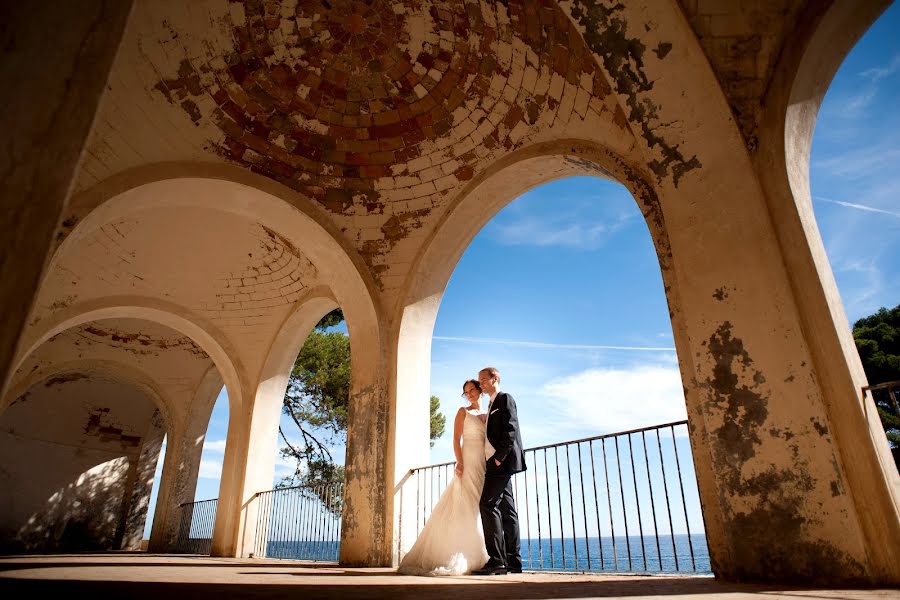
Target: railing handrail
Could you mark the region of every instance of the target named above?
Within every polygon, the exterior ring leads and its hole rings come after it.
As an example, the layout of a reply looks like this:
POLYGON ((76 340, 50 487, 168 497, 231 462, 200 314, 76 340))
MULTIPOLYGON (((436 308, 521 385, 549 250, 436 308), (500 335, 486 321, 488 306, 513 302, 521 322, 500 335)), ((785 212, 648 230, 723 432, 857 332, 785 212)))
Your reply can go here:
POLYGON ((208 502, 218 501, 218 497, 216 498, 201 500, 197 500, 189 502, 186 502, 179 504, 179 508, 194 504, 199 504, 203 503, 208 502))
POLYGON ((900 386, 900 380, 895 381, 885 382, 879 384, 862 386, 862 391, 874 391, 876 390, 900 386))
MULTIPOLYGON (((611 433, 585 438, 566 441, 540 446, 533 447, 524 449, 523 452, 529 452, 559 447, 567 445, 594 441, 611 438, 654 430, 683 425, 687 425, 688 420, 681 420, 667 423, 611 433)), ((417 471, 421 470, 454 465, 457 461, 448 461, 450 462, 439 463, 417 467, 409 469, 409 473, 413 473, 417 471)))
POLYGON ((253 496, 257 496, 268 493, 288 490, 305 489, 313 490, 317 488, 325 487, 335 485, 343 485, 344 481, 337 481, 339 482, 326 483, 314 485, 300 485, 274 488, 270 490, 258 491, 253 496))

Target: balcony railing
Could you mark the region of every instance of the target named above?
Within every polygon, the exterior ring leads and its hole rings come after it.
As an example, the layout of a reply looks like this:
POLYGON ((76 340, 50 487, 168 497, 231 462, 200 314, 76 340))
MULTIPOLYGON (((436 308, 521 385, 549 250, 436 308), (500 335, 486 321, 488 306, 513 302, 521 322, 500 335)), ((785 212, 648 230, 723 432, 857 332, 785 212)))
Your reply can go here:
POLYGON ((209 555, 211 550, 211 541, 217 507, 218 499, 213 499, 179 504, 179 526, 174 553, 198 554, 209 555))
MULTIPOLYGON (((686 420, 661 425, 526 449, 527 471, 514 476, 514 492, 519 513, 523 567, 531 571, 670 573, 711 574, 686 420)), ((310 487, 298 486, 257 493, 252 504, 255 524, 255 557, 335 562, 339 559, 343 484, 310 487)), ((414 542, 453 475, 453 463, 443 463, 410 470, 395 492, 399 511, 397 558, 414 542)), ((195 508, 193 513, 206 514, 210 511, 195 508)))
MULTIPOLYGON (((522 555, 525 571, 711 573, 687 431, 686 420, 667 424, 526 449, 527 471, 514 476, 514 494, 519 515, 522 555)), ((402 519, 414 508, 415 530, 417 536, 453 475, 453 463, 443 463, 411 470, 401 490, 402 519)), ((398 555, 402 555, 404 539, 398 540, 398 555)))
POLYGON ((337 561, 339 557, 343 492, 343 483, 315 486, 299 486, 277 489, 259 493, 255 498, 257 514, 254 557, 318 561, 337 561))

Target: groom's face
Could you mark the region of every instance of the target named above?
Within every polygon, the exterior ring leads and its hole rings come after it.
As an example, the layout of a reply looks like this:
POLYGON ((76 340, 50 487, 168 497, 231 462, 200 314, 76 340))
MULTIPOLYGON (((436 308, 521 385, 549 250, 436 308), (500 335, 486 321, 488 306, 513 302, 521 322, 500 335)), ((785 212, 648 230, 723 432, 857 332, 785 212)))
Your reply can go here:
POLYGON ((496 386, 496 378, 492 377, 489 372, 484 371, 479 374, 479 382, 481 386, 483 391, 489 395, 493 394, 495 390, 496 386))

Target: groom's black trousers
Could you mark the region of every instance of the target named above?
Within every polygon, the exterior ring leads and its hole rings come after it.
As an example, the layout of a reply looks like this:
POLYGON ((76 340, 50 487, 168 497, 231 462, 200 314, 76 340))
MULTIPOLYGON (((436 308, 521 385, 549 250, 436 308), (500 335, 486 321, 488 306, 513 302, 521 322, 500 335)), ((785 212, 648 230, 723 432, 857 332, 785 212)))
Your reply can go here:
POLYGON ((520 540, 519 526, 512 486, 512 474, 496 473, 487 473, 480 501, 480 509, 487 551, 491 562, 498 564, 504 564, 511 569, 521 569, 520 540))

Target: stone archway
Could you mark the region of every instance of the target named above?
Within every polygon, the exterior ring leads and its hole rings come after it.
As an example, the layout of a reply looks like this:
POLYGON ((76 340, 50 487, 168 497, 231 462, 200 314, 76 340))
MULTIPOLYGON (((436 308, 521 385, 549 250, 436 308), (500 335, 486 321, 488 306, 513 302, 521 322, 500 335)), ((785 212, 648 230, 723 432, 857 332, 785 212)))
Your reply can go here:
POLYGON ((760 128, 760 144, 753 156, 785 261, 792 274, 791 282, 818 380, 822 390, 836 449, 836 461, 840 462, 855 505, 855 515, 863 534, 875 577, 880 581, 896 581, 900 538, 900 481, 873 403, 862 392, 866 379, 813 211, 809 174, 811 146, 819 108, 836 72, 856 43, 891 3, 880 0, 853 3, 841 0, 824 5, 809 5, 802 17, 803 26, 785 49, 776 66, 765 101, 760 128))
POLYGON ((138 550, 143 534, 155 468, 165 433, 173 427, 172 400, 144 370, 120 361, 100 358, 87 358, 46 365, 44 369, 33 369, 10 393, 12 400, 2 413, 4 466, 2 542, 6 552, 49 552, 99 550, 138 550))
MULTIPOLYGON (((223 165, 168 163, 124 173, 74 198, 70 227, 56 249, 50 272, 59 259, 114 219, 135 219, 159 210, 208 211, 257 225, 267 244, 278 248, 279 255, 292 255, 310 265, 313 280, 293 285, 282 297, 269 301, 271 294, 260 292, 258 306, 277 306, 271 317, 245 332, 264 331, 252 339, 252 348, 235 336, 224 316, 201 304, 183 311, 215 335, 235 366, 236 398, 245 398, 241 405, 232 404, 229 441, 250 449, 259 435, 266 437, 265 448, 272 443, 259 427, 269 422, 255 403, 260 384, 273 376, 273 366, 264 362, 270 351, 281 352, 286 338, 278 332, 298 324, 289 320, 289 313, 303 309, 313 285, 325 285, 329 296, 343 308, 346 317, 354 363, 345 496, 344 561, 366 564, 381 552, 370 550, 383 536, 385 484, 383 457, 388 448, 379 446, 374 453, 368 440, 386 438, 387 409, 384 394, 383 344, 372 283, 356 253, 345 246, 339 233, 309 204, 292 191, 272 181, 223 165), (365 505, 355 511, 356 502, 365 505)), ((250 469, 246 455, 228 460, 223 471, 223 489, 238 481, 240 500, 223 491, 212 550, 217 554, 239 553, 246 520, 238 517, 257 490, 255 473, 270 471, 272 466, 250 469)), ((258 297, 253 289, 240 290, 251 303, 258 297)), ((36 334, 25 332, 26 345, 36 334)), ((103 302, 109 299, 94 299, 90 302, 103 302)), ((223 372, 227 385, 230 378, 223 372)))
MULTIPOLYGON (((475 236, 500 210, 526 191, 553 180, 574 176, 594 176, 622 183, 634 198, 649 230, 660 266, 683 374, 692 370, 692 354, 686 350, 685 324, 681 321, 679 291, 662 206, 648 174, 607 148, 593 142, 575 139, 565 139, 529 146, 492 165, 464 188, 416 257, 403 288, 402 299, 397 306, 395 430, 404 434, 398 438, 394 476, 399 485, 409 468, 419 465, 415 459, 428 448, 427 429, 420 425, 427 420, 427 407, 420 400, 429 396, 432 333, 443 293, 458 262, 475 236)), ((399 505, 395 511, 395 537, 412 544, 415 530, 402 532, 399 505)), ((413 527, 409 518, 406 527, 413 527)))

